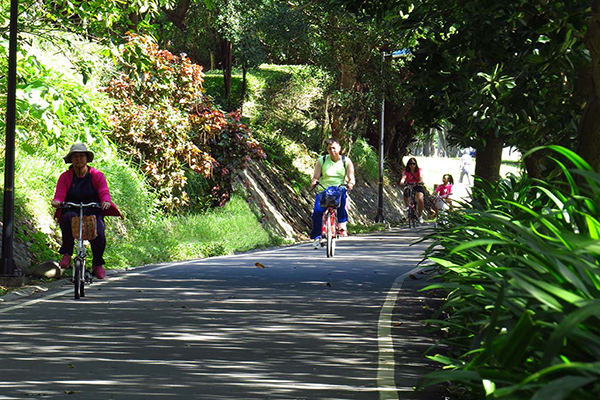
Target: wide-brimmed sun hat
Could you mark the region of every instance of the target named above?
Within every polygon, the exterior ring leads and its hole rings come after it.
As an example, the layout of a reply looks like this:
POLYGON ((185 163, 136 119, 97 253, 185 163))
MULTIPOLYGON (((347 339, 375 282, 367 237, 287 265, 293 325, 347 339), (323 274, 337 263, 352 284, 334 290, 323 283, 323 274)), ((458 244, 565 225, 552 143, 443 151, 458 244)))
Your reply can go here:
POLYGON ((87 162, 91 162, 92 161, 94 157, 94 153, 92 151, 88 150, 84 143, 76 143, 71 146, 71 147, 67 155, 64 157, 65 163, 72 163, 72 155, 75 153, 85 153, 87 156, 87 162))

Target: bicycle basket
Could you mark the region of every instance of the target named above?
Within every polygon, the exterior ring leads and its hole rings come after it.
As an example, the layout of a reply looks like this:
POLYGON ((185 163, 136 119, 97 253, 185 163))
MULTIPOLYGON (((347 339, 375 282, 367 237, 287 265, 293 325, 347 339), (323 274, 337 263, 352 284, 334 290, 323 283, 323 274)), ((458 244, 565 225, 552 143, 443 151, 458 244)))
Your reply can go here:
MULTIPOLYGON (((89 241, 94 240, 98 235, 97 230, 96 219, 96 215, 89 215, 83 217, 82 230, 82 238, 89 241)), ((79 240, 79 221, 80 217, 76 216, 71 219, 71 223, 72 233, 75 240, 79 240)))
POLYGON ((319 199, 321 208, 334 207, 339 207, 341 200, 342 190, 338 187, 334 186, 330 186, 321 193, 319 199))

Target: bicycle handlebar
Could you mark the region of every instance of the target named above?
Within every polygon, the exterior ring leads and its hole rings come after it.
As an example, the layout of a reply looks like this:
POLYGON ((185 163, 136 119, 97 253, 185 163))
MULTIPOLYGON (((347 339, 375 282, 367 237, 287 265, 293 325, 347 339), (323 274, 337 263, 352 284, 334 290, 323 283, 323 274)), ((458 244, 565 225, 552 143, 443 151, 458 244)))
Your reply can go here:
MULTIPOLYGON (((321 186, 323 189, 327 189, 327 187, 326 187, 319 182, 317 180, 317 184, 315 185, 315 189, 317 186, 321 186)), ((347 186, 345 184, 341 184, 337 186, 338 188, 345 187, 347 186)))
POLYGON ((81 208, 85 208, 92 207, 101 208, 101 204, 97 202, 85 203, 64 202, 60 204, 60 208, 76 207, 81 208))

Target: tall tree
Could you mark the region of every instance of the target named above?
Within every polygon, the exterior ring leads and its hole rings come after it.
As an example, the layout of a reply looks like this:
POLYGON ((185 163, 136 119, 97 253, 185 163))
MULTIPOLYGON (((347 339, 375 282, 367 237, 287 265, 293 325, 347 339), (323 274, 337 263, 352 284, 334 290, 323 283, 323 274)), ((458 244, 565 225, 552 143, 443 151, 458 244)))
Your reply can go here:
MULTIPOLYGON (((413 47, 414 57, 409 65, 411 71, 410 84, 415 99, 414 114, 420 126, 432 125, 444 120, 451 122, 449 137, 450 143, 478 148, 477 158, 478 176, 491 181, 498 179, 501 149, 505 145, 514 145, 523 151, 540 144, 556 143, 575 148, 578 141, 577 122, 585 105, 592 110, 596 107, 577 90, 577 80, 590 64, 584 41, 591 9, 591 2, 513 0, 508 2, 425 0, 416 3, 397 0, 384 3, 378 0, 368 1, 341 0, 336 3, 344 3, 353 11, 377 17, 419 42, 413 47)), ((584 131, 592 132, 590 141, 599 142, 593 121, 598 119, 599 113, 589 112, 585 131, 579 128, 579 142, 583 143, 584 131)), ((535 177, 543 170, 543 157, 527 161, 528 171, 535 177)), ((592 39, 588 39, 588 46, 594 58, 592 39)), ((591 29, 588 38, 596 36, 591 29)))
POLYGON ((591 63, 589 68, 583 74, 582 83, 582 87, 586 88, 587 97, 587 101, 579 127, 579 145, 578 150, 579 154, 587 160, 596 170, 600 170, 600 0, 595 0, 592 6, 591 17, 589 21, 589 27, 585 38, 585 42, 591 56, 591 63))

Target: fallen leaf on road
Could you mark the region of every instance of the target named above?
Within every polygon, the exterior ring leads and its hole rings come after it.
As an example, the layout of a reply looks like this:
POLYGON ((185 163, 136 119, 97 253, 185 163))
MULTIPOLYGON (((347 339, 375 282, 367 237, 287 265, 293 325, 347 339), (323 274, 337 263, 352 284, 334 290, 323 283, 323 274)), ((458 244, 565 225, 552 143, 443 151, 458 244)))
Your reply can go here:
POLYGON ((402 322, 398 322, 394 324, 394 326, 398 326, 402 325, 402 322))
POLYGON ((258 262, 256 262, 255 265, 257 268, 266 268, 266 266, 258 262))

